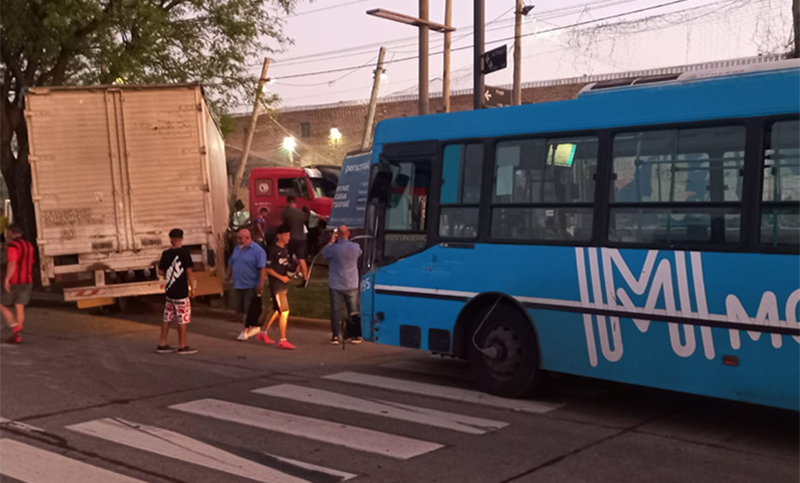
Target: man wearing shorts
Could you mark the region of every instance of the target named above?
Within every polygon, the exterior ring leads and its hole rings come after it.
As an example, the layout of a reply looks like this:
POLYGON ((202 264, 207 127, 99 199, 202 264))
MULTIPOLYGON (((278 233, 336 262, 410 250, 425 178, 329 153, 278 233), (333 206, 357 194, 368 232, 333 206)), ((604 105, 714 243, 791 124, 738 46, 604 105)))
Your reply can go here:
POLYGON ((238 245, 234 249, 229 259, 228 270, 228 279, 233 278, 233 284, 237 317, 243 322, 244 326, 237 339, 243 341, 259 333, 258 325, 251 327, 247 327, 247 314, 254 299, 260 296, 262 292, 266 274, 265 268, 267 263, 266 253, 262 247, 253 242, 250 230, 242 229, 237 233, 238 245))
MULTIPOLYGON (((287 274, 290 269, 290 255, 288 251, 288 245, 291 236, 289 226, 281 225, 277 230, 277 239, 270 249, 269 256, 269 265, 266 271, 269 276, 269 284, 272 297, 273 312, 268 322, 256 338, 270 345, 275 343, 267 336, 269 329, 276 319, 280 318, 280 340, 278 344, 278 348, 292 351, 296 347, 287 341, 286 335, 289 313, 289 306, 287 294, 287 284, 291 278, 287 274)), ((262 323, 266 318, 266 312, 262 317, 262 323)))
POLYGON ((189 250, 182 247, 183 237, 183 230, 175 228, 168 233, 172 247, 163 252, 158 266, 159 275, 166 278, 165 291, 166 299, 159 345, 155 348, 158 353, 165 353, 176 352, 180 354, 193 354, 199 351, 186 345, 187 326, 191 321, 191 304, 190 299, 193 295, 194 280, 192 270, 193 262, 189 250), (179 347, 177 351, 166 344, 170 325, 173 319, 176 323, 179 336, 179 347))
POLYGON ((306 261, 307 252, 306 221, 306 216, 304 212, 297 207, 296 200, 292 195, 287 198, 287 206, 282 213, 282 218, 283 224, 289 228, 291 237, 287 246, 289 254, 296 257, 299 263, 299 269, 304 281, 301 287, 305 287, 308 282, 308 269, 306 261))
POLYGON ((32 287, 32 270, 34 255, 34 248, 32 244, 22 238, 23 232, 20 226, 13 224, 8 226, 6 234, 8 239, 7 254, 8 263, 4 280, 2 298, 0 309, 4 318, 12 330, 11 336, 6 340, 10 343, 20 343, 25 316, 25 306, 29 303, 32 287), (12 313, 11 308, 15 308, 16 316, 12 313))

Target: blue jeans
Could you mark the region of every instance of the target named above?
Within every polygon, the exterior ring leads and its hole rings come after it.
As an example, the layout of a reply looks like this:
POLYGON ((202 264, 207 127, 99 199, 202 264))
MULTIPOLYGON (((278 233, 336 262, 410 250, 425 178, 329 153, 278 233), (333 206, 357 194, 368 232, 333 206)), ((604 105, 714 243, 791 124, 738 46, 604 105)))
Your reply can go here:
POLYGON ((359 289, 343 290, 329 289, 331 304, 331 327, 333 336, 338 338, 340 331, 340 314, 343 300, 345 303, 348 315, 348 321, 352 324, 352 316, 359 313, 360 309, 358 301, 359 289))

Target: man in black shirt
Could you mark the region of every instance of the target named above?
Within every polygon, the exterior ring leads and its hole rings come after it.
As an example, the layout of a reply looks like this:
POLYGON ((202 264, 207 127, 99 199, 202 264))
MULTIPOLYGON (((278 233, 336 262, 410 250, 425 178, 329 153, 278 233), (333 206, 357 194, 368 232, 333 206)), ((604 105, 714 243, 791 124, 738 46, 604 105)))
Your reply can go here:
POLYGON ((287 196, 287 206, 282 212, 282 223, 287 226, 290 232, 290 238, 287 244, 289 254, 295 256, 299 263, 300 273, 302 274, 304 281, 301 287, 305 287, 308 282, 308 268, 306 260, 307 252, 307 241, 306 234, 307 230, 305 213, 297 207, 296 198, 292 196, 287 196))
POLYGON ((165 250, 162 254, 158 267, 158 274, 166 278, 165 291, 166 299, 160 342, 156 350, 160 353, 177 352, 167 344, 167 338, 171 321, 176 320, 179 337, 179 343, 178 354, 195 354, 197 350, 186 345, 187 324, 191 322, 191 306, 190 299, 193 295, 194 278, 192 272, 193 262, 189 250, 182 247, 183 237, 183 231, 177 228, 170 231, 169 235, 172 248, 165 250))
MULTIPOLYGON (((278 227, 276 243, 271 246, 268 255, 268 265, 266 270, 269 277, 269 285, 272 296, 273 306, 273 312, 267 324, 262 329, 257 339, 269 344, 275 343, 266 335, 269 329, 276 319, 280 316, 280 340, 278 345, 280 349, 292 350, 296 348, 286 338, 286 330, 289 314, 289 305, 287 295, 287 284, 291 278, 287 275, 292 268, 288 248, 291 235, 289 227, 285 224, 278 227)), ((266 317, 266 311, 262 316, 262 324, 266 317)))

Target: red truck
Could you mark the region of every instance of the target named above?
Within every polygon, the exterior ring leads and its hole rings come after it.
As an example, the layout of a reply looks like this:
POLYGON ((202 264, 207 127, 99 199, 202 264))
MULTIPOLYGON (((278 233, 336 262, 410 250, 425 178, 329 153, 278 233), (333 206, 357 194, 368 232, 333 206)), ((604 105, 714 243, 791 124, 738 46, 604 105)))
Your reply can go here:
POLYGON ((249 181, 250 216, 253 220, 259 215, 262 208, 268 209, 266 220, 268 229, 273 229, 281 224, 281 212, 286 205, 288 196, 295 196, 299 208, 307 207, 315 213, 322 220, 326 222, 329 218, 333 201, 333 197, 338 179, 328 168, 268 167, 269 168, 256 168, 251 171, 249 181))

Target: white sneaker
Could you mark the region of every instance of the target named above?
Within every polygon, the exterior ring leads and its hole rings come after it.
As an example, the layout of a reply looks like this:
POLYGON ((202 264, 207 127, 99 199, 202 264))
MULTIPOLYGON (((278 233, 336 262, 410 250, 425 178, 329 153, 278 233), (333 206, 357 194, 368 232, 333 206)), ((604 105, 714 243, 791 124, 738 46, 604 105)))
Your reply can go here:
POLYGON ((248 336, 248 331, 245 329, 243 329, 237 337, 237 340, 244 341, 248 339, 249 335, 248 336))
POLYGON ((259 334, 260 330, 260 326, 256 326, 249 328, 247 331, 246 338, 252 337, 259 334))

